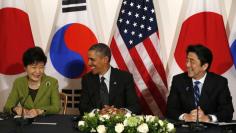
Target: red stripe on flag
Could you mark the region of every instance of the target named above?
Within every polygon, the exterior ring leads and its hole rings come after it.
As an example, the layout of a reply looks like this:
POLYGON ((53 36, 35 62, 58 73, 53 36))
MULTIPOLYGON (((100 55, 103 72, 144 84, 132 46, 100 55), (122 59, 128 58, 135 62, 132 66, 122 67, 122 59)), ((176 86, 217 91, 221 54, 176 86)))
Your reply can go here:
POLYGON ((158 37, 159 40, 159 32, 156 32, 156 33, 158 37))
POLYGON ((110 46, 111 52, 112 54, 114 59, 115 59, 117 65, 121 70, 125 70, 128 71, 128 69, 122 56, 118 48, 115 40, 113 36, 112 41, 110 46))
POLYGON ((151 60, 159 74, 162 80, 166 87, 167 89, 167 83, 166 76, 163 64, 162 65, 161 59, 160 59, 158 54, 157 53, 157 52, 154 47, 150 39, 148 38, 146 38, 143 42, 144 45, 146 49, 148 54, 149 54, 151 60))
MULTIPOLYGON (((112 41, 110 46, 111 50, 111 51, 113 55, 113 57, 115 60, 117 64, 120 69, 128 71, 128 69, 127 65, 126 65, 124 60, 118 48, 115 40, 113 36, 112 41)), ((141 104, 143 113, 148 114, 153 114, 145 100, 141 92, 140 93, 140 89, 138 89, 138 87, 135 83, 135 86, 136 92, 139 98, 140 104, 141 104)))
POLYGON ((138 88, 138 87, 135 83, 135 86, 136 92, 139 98, 139 102, 140 102, 142 108, 142 112, 143 114, 154 115, 152 111, 151 111, 149 106, 144 98, 142 94, 138 88))
POLYGON ((146 84, 149 90, 153 96, 154 99, 158 105, 163 114, 166 112, 166 103, 163 97, 159 91, 157 87, 150 76, 137 51, 135 47, 131 49, 130 48, 129 52, 133 61, 135 64, 139 72, 142 77, 143 80, 146 84))

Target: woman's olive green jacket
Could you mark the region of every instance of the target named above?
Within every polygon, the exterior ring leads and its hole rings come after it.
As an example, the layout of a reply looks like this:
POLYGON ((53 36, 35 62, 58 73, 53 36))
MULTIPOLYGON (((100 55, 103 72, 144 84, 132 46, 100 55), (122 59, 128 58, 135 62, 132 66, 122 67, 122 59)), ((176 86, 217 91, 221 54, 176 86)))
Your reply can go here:
POLYGON ((12 108, 18 105, 18 103, 19 103, 25 107, 23 108, 32 109, 41 109, 45 111, 45 114, 54 114, 59 113, 61 104, 60 101, 58 87, 58 82, 55 78, 45 75, 43 75, 40 86, 34 101, 32 99, 30 95, 29 94, 28 80, 27 76, 20 77, 15 80, 13 84, 13 87, 8 97, 7 101, 5 105, 4 110, 6 112, 12 113, 12 108))

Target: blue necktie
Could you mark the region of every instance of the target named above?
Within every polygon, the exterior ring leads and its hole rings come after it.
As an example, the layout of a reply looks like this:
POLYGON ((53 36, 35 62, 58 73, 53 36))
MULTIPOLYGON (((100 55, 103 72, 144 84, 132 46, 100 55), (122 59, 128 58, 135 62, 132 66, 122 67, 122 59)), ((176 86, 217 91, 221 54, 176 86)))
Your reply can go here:
POLYGON ((199 102, 200 95, 200 91, 198 85, 201 83, 199 81, 195 81, 194 84, 194 88, 193 86, 194 90, 195 104, 196 108, 198 106, 199 102))

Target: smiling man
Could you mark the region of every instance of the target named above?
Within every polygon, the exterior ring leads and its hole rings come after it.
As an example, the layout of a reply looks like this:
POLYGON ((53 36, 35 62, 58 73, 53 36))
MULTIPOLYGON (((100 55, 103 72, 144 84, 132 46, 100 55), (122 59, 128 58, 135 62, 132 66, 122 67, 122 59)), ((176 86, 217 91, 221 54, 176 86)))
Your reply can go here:
POLYGON ((110 66, 111 53, 110 49, 107 45, 102 43, 99 43, 92 46, 88 51, 88 60, 89 58, 88 64, 91 68, 91 72, 90 72, 83 76, 82 81, 82 93, 80 101, 79 107, 81 114, 92 111, 94 109, 99 109, 108 108, 112 105, 111 109, 116 108, 121 109, 119 108, 124 108, 136 114, 140 114, 140 109, 138 99, 134 87, 134 82, 133 78, 131 74, 127 72, 119 70, 110 66))
POLYGON ((197 111, 198 113, 198 117, 200 122, 208 122, 227 121, 231 121, 233 116, 234 108, 233 110, 232 99, 228 86, 228 82, 227 79, 221 76, 214 73, 208 71, 211 65, 213 57, 212 52, 208 48, 201 45, 190 45, 186 51, 187 57, 186 62, 187 72, 174 76, 172 82, 170 94, 168 97, 167 106, 167 117, 171 119, 178 120, 182 120, 186 121, 193 122, 197 120, 197 111))

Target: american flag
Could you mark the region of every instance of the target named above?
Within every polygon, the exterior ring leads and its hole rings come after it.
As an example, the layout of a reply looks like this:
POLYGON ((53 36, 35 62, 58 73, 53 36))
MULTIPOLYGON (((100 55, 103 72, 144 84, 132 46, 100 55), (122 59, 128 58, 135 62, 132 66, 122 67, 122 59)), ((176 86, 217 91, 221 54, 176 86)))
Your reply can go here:
POLYGON ((145 114, 152 114, 160 116, 163 116, 166 110, 166 96, 168 91, 167 87, 167 83, 165 71, 162 61, 163 55, 163 49, 159 43, 158 30, 156 16, 155 11, 152 0, 123 0, 122 4, 118 18, 114 35, 110 46, 112 53, 112 59, 111 64, 114 65, 123 70, 126 70, 132 73, 135 81, 136 91, 140 99, 143 110, 145 114))

